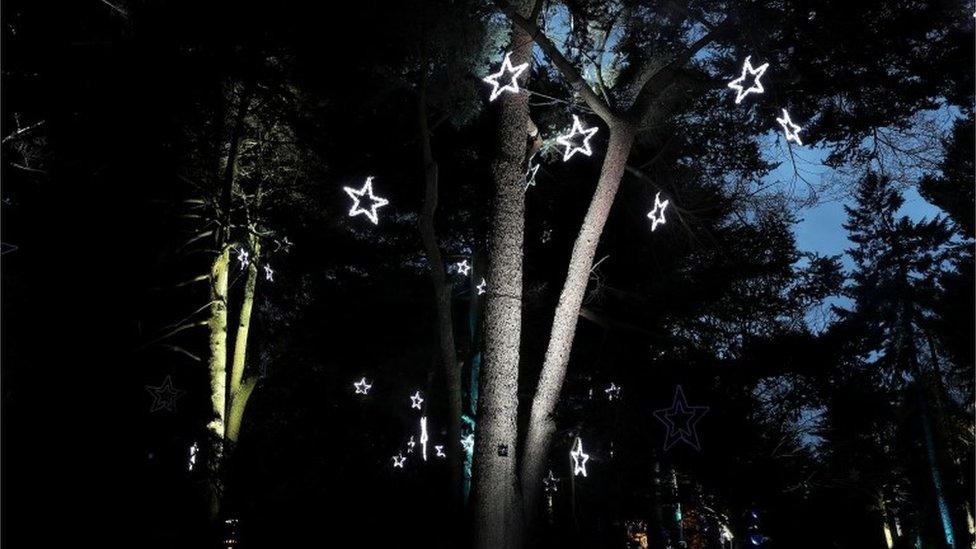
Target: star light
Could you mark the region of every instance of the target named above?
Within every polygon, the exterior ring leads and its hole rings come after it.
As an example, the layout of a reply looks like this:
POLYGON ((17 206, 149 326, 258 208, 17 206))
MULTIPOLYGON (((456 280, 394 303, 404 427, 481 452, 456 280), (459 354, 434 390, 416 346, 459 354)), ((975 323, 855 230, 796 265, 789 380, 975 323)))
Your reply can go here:
POLYGON ((735 103, 738 104, 750 93, 762 94, 764 89, 759 79, 762 77, 769 64, 765 63, 755 68, 751 64, 751 56, 747 56, 744 63, 741 76, 738 78, 728 83, 728 87, 736 90, 736 96, 735 103), (746 79, 748 75, 753 75, 755 78, 754 84, 748 88, 744 88, 742 84, 746 79))
POLYGON ((517 93, 519 92, 518 78, 529 66, 528 62, 521 64, 517 66, 513 66, 510 59, 511 51, 505 55, 501 69, 496 73, 490 75, 484 78, 483 81, 492 85, 493 89, 490 96, 490 101, 494 101, 501 94, 506 91, 517 93), (506 72, 511 74, 511 83, 501 86, 498 80, 504 76, 506 72))
POLYGON ((368 383, 364 376, 359 382, 354 382, 355 394, 360 394, 367 395, 369 390, 371 389, 372 385, 368 383))
POLYGON ((556 477, 555 478, 550 468, 548 472, 548 476, 543 479, 543 481, 545 488, 545 492, 549 493, 558 491, 558 484, 560 479, 556 477))
POLYGON ((592 152, 589 141, 598 130, 598 126, 584 129, 577 115, 573 114, 573 125, 569 134, 557 137, 557 143, 566 147, 564 154, 563 161, 568 161, 575 153, 579 152, 587 156, 591 156, 592 152), (575 146, 572 140, 577 134, 583 135, 582 146, 575 146))
POLYGON ((466 259, 457 263, 456 266, 457 272, 462 275, 467 276, 469 275, 471 267, 466 259))
POLYGON ((776 119, 778 123, 782 126, 788 142, 793 141, 802 146, 802 142, 799 136, 799 132, 803 130, 798 124, 793 123, 786 109, 782 109, 782 117, 776 119))
POLYGON ((487 284, 485 279, 483 277, 481 281, 476 287, 476 288, 478 295, 482 295, 486 292, 486 288, 487 284))
POLYGON ((466 436, 461 438, 461 444, 464 451, 470 454, 473 450, 474 442, 474 436, 472 432, 466 436))
POLYGON ((276 251, 282 250, 286 253, 290 252, 290 248, 293 244, 286 235, 282 240, 276 242, 276 251))
POLYGON ((657 410, 652 414, 667 427, 667 433, 663 449, 668 450, 679 441, 684 441, 697 450, 701 450, 695 426, 710 408, 706 406, 688 406, 682 388, 679 384, 676 388, 671 407, 657 410))
POLYGON ((444 446, 442 445, 436 445, 434 446, 436 454, 436 457, 443 458, 447 457, 443 450, 444 446))
POLYGON ((374 195, 372 185, 373 176, 369 176, 361 189, 357 190, 350 187, 344 187, 344 191, 353 199, 353 204, 349 211, 348 215, 351 217, 361 214, 365 215, 374 225, 378 224, 378 218, 377 211, 379 208, 387 205, 389 201, 385 199, 374 195), (368 210, 360 206, 360 199, 367 195, 371 204, 368 210))
POLYGON ((587 474, 585 466, 589 458, 588 454, 584 453, 581 439, 577 436, 574 447, 570 454, 574 462, 574 475, 579 476, 581 473, 585 478, 587 474))
POLYGON ((661 192, 658 192, 655 197, 655 201, 653 209, 646 215, 652 222, 652 233, 659 224, 666 224, 666 220, 664 214, 665 210, 669 204, 669 200, 660 201, 659 197, 661 192))
POLYGON ((427 417, 423 416, 420 420, 421 435, 420 436, 420 442, 422 446, 422 456, 424 461, 427 461, 427 445, 428 441, 427 424, 427 417))
POLYGON ((197 454, 198 454, 198 446, 195 441, 190 448, 189 452, 188 471, 192 472, 195 466, 197 454))
POLYGON ((413 435, 411 435, 407 443, 407 448, 408 446, 407 452, 409 453, 413 453, 414 447, 416 446, 416 442, 413 435))
POLYGON ((263 266, 265 273, 265 277, 267 281, 274 281, 273 277, 274 273, 273 269, 268 265, 267 264, 263 266))
POLYGON ((175 388, 172 383, 171 377, 168 374, 160 386, 145 386, 146 390, 152 393, 153 401, 150 412, 155 412, 159 410, 175 411, 176 403, 177 399, 184 395, 185 391, 175 388))
POLYGON ((608 397, 608 400, 613 401, 615 398, 618 399, 620 398, 621 387, 615 385, 615 383, 611 382, 609 387, 605 391, 608 397))
POLYGON ((412 400, 411 407, 419 410, 422 409, 421 405, 424 400, 421 395, 421 392, 418 390, 414 395, 409 398, 412 400))
POLYGON ((243 248, 238 249, 237 259, 242 270, 248 266, 249 262, 249 254, 247 250, 243 248))
POLYGON ((528 170, 525 175, 525 190, 532 186, 536 186, 536 176, 538 171, 541 165, 539 164, 532 165, 530 158, 528 170))
POLYGON ((393 468, 403 468, 404 464, 407 458, 401 454, 403 453, 398 453, 398 455, 392 457, 393 463, 393 468))

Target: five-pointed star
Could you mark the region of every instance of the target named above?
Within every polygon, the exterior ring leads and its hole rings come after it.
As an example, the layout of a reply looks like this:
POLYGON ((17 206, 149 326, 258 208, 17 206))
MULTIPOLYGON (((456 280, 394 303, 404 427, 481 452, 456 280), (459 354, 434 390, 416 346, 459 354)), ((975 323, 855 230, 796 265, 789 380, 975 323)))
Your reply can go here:
POLYGON ((483 81, 492 85, 493 89, 490 96, 490 101, 494 101, 502 92, 509 91, 515 93, 519 93, 518 77, 528 68, 529 63, 524 63, 517 66, 513 66, 510 59, 511 53, 506 53, 501 69, 496 73, 490 75, 484 78, 483 81), (500 85, 499 80, 507 73, 511 74, 511 82, 503 86, 500 85))
POLYGON ((560 479, 555 478, 550 468, 547 477, 543 479, 544 486, 546 492, 554 492, 558 491, 558 484, 560 479))
POLYGON ((803 130, 801 127, 791 121, 789 114, 786 109, 782 109, 782 117, 776 119, 778 123, 782 126, 786 136, 787 141, 793 141, 802 146, 802 142, 799 136, 799 132, 803 130))
POLYGON ((410 397, 412 402, 411 407, 419 410, 422 409, 421 405, 424 400, 421 395, 419 390, 415 394, 410 397))
POLYGON ((393 468, 403 468, 404 464, 407 458, 401 454, 403 453, 398 453, 398 455, 392 457, 393 463, 393 468))
POLYGON ((446 455, 443 450, 444 446, 442 445, 436 445, 434 446, 436 454, 436 457, 444 458, 447 456, 446 455))
POLYGON ((660 192, 658 192, 655 197, 655 201, 653 209, 646 215, 652 222, 652 233, 659 224, 666 224, 664 213, 665 210, 669 204, 669 200, 660 201, 660 192))
POLYGON ((536 186, 536 175, 540 167, 539 164, 532 165, 531 160, 525 176, 525 187, 526 191, 530 186, 536 186))
POLYGON ((676 388, 671 407, 654 411, 654 416, 668 428, 664 446, 666 451, 679 441, 684 441, 697 450, 701 450, 695 426, 710 408, 706 406, 688 406, 682 388, 679 384, 676 388))
POLYGON ((196 459, 198 452, 198 446, 195 441, 190 448, 190 451, 188 465, 188 471, 192 472, 194 468, 196 463, 196 459))
POLYGON ((348 215, 351 217, 361 214, 365 215, 374 225, 378 223, 377 209, 381 207, 386 206, 389 202, 385 199, 374 195, 372 187, 372 176, 366 178, 364 186, 358 190, 348 187, 344 187, 344 191, 353 199, 353 204, 348 215), (369 209, 362 208, 359 201, 366 195, 371 203, 369 209))
POLYGON ((605 391, 610 401, 620 397, 621 387, 615 385, 615 383, 611 382, 609 387, 605 391))
POLYGON ((411 435, 407 443, 407 447, 408 447, 407 451, 408 453, 412 453, 416 443, 414 439, 414 436, 411 435))
POLYGON ((238 251, 237 259, 240 265, 241 269, 243 269, 247 267, 249 263, 249 255, 248 251, 241 247, 238 251))
POLYGON ((266 280, 271 281, 273 282, 273 278, 274 272, 272 268, 268 264, 264 265, 265 276, 266 280))
POLYGON ((371 389, 372 385, 368 383, 364 376, 359 382, 354 382, 355 394, 360 394, 367 395, 369 390, 371 389))
POLYGON ((469 275, 471 267, 466 259, 460 262, 456 263, 456 268, 458 273, 465 276, 469 275))
POLYGON ((750 93, 762 94, 764 89, 760 81, 769 64, 765 63, 755 68, 751 64, 751 56, 747 56, 744 63, 742 73, 740 77, 728 83, 728 87, 736 90, 736 96, 735 103, 738 104, 750 93), (746 79, 748 74, 755 77, 753 85, 748 88, 744 88, 742 84, 746 79))
POLYGON ((589 455, 584 453, 581 439, 577 437, 574 447, 570 454, 574 462, 574 475, 578 475, 582 474, 585 478, 587 474, 585 466, 589 458, 589 455))
POLYGON ((470 453, 473 451, 474 441, 474 434, 470 434, 461 438, 461 444, 462 448, 465 452, 470 453))
POLYGON ((282 240, 276 242, 276 251, 283 249, 285 253, 289 252, 291 247, 293 243, 289 240, 286 235, 282 240))
POLYGON ((478 293, 478 295, 482 295, 486 292, 486 288, 487 284, 485 279, 483 277, 481 281, 476 287, 476 289, 478 293))
POLYGON ((174 411, 177 399, 183 395, 185 391, 175 388, 172 383, 171 377, 167 375, 160 386, 145 386, 146 390, 152 393, 153 401, 150 412, 154 412, 160 410, 174 411))
POLYGON ((573 115, 573 125, 569 134, 557 137, 557 143, 566 147, 564 154, 563 161, 568 161, 575 153, 580 152, 587 156, 593 154, 589 142, 590 138, 598 131, 599 127, 583 128, 578 116, 573 115), (582 145, 578 146, 574 145, 573 138, 577 135, 583 135, 582 145))

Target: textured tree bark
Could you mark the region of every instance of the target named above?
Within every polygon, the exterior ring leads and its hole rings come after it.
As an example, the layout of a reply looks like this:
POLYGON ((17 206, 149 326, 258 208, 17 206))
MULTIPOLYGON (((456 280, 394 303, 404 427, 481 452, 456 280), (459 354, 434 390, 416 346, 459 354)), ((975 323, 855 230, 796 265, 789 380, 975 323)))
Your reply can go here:
POLYGON ((229 252, 229 246, 224 244, 212 263, 210 277, 210 291, 209 346, 210 353, 209 364, 211 387, 211 398, 214 417, 207 426, 218 440, 222 440, 224 436, 225 424, 227 340, 227 307, 229 252))
MULTIPOLYGON (((523 236, 524 226, 524 163, 526 156, 528 118, 528 93, 516 94, 504 94, 501 98, 497 156, 492 168, 495 190, 489 242, 489 262, 485 308, 483 363, 481 369, 472 478, 474 526, 474 547, 489 549, 516 548, 520 541, 521 510, 517 492, 516 465, 519 353, 521 322, 523 236)), ((531 61, 532 37, 513 25, 510 41, 514 66, 531 61)))
POLYGON ((418 123, 425 180, 425 194, 422 214, 419 219, 418 227, 428 260, 436 310, 440 353, 448 395, 448 439, 450 443, 448 447, 457 450, 448 453, 450 480, 450 496, 456 510, 462 509, 462 465, 464 457, 458 445, 461 438, 462 395, 461 370, 457 357, 453 330, 454 324, 451 303, 451 285, 446 276, 445 265, 434 230, 434 218, 438 201, 439 170, 432 154, 426 104, 426 78, 423 79, 418 100, 418 123))
POLYGON ((532 406, 525 443, 521 474, 523 504, 528 524, 534 523, 540 509, 542 479, 554 430, 552 417, 563 385, 581 306, 599 239, 619 186, 634 139, 635 131, 628 124, 618 123, 610 128, 610 137, 598 184, 573 249, 568 271, 555 313, 548 346, 532 406))
POLYGON ((243 376, 246 363, 247 346, 250 323, 255 298, 258 275, 258 263, 260 259, 261 247, 259 238, 252 235, 250 239, 252 257, 247 268, 247 273, 232 357, 232 361, 229 392, 230 398, 230 409, 227 420, 226 437, 230 442, 236 442, 239 435, 244 411, 254 384, 250 383, 248 391, 243 386, 243 376))

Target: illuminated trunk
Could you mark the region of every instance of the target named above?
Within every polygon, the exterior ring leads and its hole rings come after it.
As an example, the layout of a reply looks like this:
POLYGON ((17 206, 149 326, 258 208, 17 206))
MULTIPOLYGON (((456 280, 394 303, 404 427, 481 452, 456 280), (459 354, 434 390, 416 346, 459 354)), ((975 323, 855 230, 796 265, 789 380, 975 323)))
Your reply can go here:
MULTIPOLYGON (((472 477, 472 490, 474 525, 474 548, 507 549, 518 546, 520 539, 521 510, 517 492, 516 467, 519 355, 521 328, 524 197, 523 187, 528 125, 528 93, 504 94, 501 98, 496 157, 492 169, 495 189, 489 241, 489 260, 485 301, 483 362, 481 366, 472 477)), ((511 31, 510 44, 519 45, 512 50, 511 59, 514 65, 531 62, 532 39, 529 35, 516 27, 511 31)))
POLYGON ((246 356, 249 330, 258 277, 258 265, 260 258, 260 241, 257 237, 252 235, 250 239, 250 244, 252 256, 247 268, 247 273, 232 358, 232 362, 229 393, 230 397, 230 408, 227 420, 226 439, 232 442, 236 442, 239 436, 242 420, 246 405, 254 386, 254 380, 243 381, 243 375, 246 363, 246 356))
POLYGON ((608 147, 598 184, 573 249, 567 274, 556 309, 548 346, 531 410, 521 471, 522 493, 525 512, 531 525, 540 510, 542 481, 555 428, 553 416, 564 381, 581 306, 599 239, 619 186, 634 139, 634 131, 628 125, 621 123, 611 127, 608 147))
POLYGON ((227 364, 227 322, 228 316, 227 305, 229 258, 230 254, 228 245, 224 245, 212 263, 210 277, 210 292, 209 345, 210 354, 209 363, 212 409, 214 416, 208 426, 217 440, 223 440, 225 428, 227 364))

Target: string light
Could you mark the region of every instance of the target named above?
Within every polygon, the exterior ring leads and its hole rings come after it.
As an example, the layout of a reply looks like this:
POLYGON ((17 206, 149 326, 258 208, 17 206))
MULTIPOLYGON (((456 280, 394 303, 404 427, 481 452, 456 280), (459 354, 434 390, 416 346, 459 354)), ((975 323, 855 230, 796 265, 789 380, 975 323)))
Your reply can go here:
POLYGON ((563 162, 567 161, 575 154, 579 152, 587 156, 591 156, 592 152, 589 141, 598 130, 598 127, 586 128, 584 129, 577 115, 573 114, 573 125, 569 134, 557 137, 557 143, 566 147, 564 153, 563 162), (582 146, 574 146, 572 139, 577 135, 583 135, 582 146))
POLYGON ((364 376, 359 382, 354 382, 355 394, 367 395, 369 390, 371 389, 372 385, 368 383, 364 376))
POLYGON ((418 390, 414 395, 410 397, 411 401, 411 407, 419 410, 423 409, 420 407, 424 400, 421 395, 421 392, 418 390))
POLYGON ((464 276, 468 276, 470 272, 471 267, 466 258, 460 262, 456 263, 456 269, 458 273, 464 276))
POLYGON ((620 398, 621 387, 615 385, 615 383, 611 382, 609 387, 605 391, 608 397, 608 400, 613 401, 615 398, 618 399, 620 398))
POLYGON ((486 293, 486 288, 487 284, 485 279, 483 277, 481 281, 476 287, 476 288, 478 295, 482 295, 486 293))
POLYGON ((398 455, 392 457, 393 463, 393 468, 403 468, 404 464, 407 458, 401 454, 403 453, 398 453, 398 455))
POLYGON ((799 145, 803 145, 799 136, 799 132, 803 130, 798 124, 793 123, 786 109, 782 109, 782 117, 776 119, 779 124, 783 127, 787 142, 793 141, 799 145))
POLYGON ((655 197, 654 208, 646 215, 652 222, 652 233, 659 224, 666 224, 666 220, 664 214, 665 210, 669 204, 669 200, 660 201, 660 192, 658 192, 655 197))
POLYGON ((428 441, 427 424, 427 417, 423 416, 420 420, 420 425, 421 431, 420 440, 422 451, 422 456, 424 461, 427 461, 427 445, 428 441))
POLYGON ((751 64, 751 56, 747 56, 744 63, 741 76, 738 78, 728 83, 728 87, 736 90, 735 104, 739 104, 749 93, 763 94, 764 90, 760 80, 767 69, 769 64, 765 63, 755 68, 751 64), (755 77, 754 84, 748 88, 744 88, 742 84, 746 79, 748 74, 755 77))
POLYGON ((273 278, 274 272, 272 268, 268 265, 267 264, 263 266, 265 273, 265 277, 267 281, 269 281, 273 282, 273 278))
POLYGON ((378 219, 377 210, 381 207, 386 206, 390 201, 374 195, 372 185, 373 176, 369 176, 361 189, 357 190, 350 187, 344 187, 344 191, 352 198, 353 204, 349 211, 348 215, 351 217, 362 214, 366 216, 374 225, 378 224, 378 219), (367 195, 371 203, 369 209, 362 208, 360 204, 360 199, 367 195))
POLYGON ((577 476, 581 474, 585 477, 588 475, 585 466, 589 458, 588 454, 584 453, 581 439, 577 436, 573 449, 570 453, 574 463, 574 469, 573 473, 577 476))
POLYGON ((493 87, 490 97, 490 101, 494 101, 501 94, 506 91, 517 93, 519 92, 518 78, 529 66, 528 62, 521 64, 517 66, 513 66, 510 58, 511 52, 505 54, 501 69, 498 72, 485 77, 483 81, 492 85, 493 87), (507 73, 511 74, 511 82, 503 86, 500 85, 499 80, 507 73))

